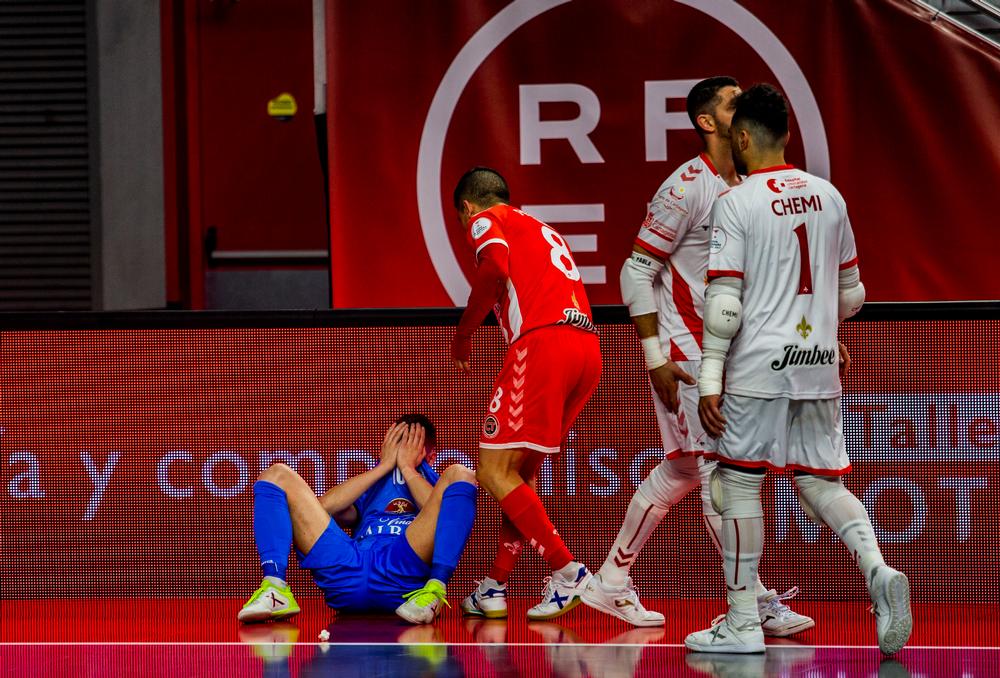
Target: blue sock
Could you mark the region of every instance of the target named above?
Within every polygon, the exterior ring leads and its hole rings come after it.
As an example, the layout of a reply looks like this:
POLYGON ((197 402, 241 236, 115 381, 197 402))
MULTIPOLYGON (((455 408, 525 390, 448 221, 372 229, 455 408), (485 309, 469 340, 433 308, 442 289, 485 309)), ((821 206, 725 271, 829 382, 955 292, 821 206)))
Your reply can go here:
POLYGON ((447 583, 456 568, 474 523, 476 504, 476 486, 467 482, 457 482, 449 485, 444 491, 436 527, 435 541, 430 574, 431 578, 447 583))
POLYGON ((253 487, 254 497, 253 521, 255 541, 260 557, 264 576, 269 576, 285 580, 293 536, 291 519, 286 494, 278 485, 267 481, 256 481, 253 487))

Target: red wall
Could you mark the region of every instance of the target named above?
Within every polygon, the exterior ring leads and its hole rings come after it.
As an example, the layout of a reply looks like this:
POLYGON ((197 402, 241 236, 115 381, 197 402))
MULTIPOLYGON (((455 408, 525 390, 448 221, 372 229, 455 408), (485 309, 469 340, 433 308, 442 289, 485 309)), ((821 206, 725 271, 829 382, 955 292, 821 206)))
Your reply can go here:
POLYGON ((203 242, 209 228, 216 228, 218 250, 249 250, 328 249, 323 186, 313 115, 312 17, 310 0, 242 0, 238 1, 178 0, 163 3, 164 90, 167 198, 169 293, 170 301, 200 307, 204 273, 203 242), (268 116, 266 102, 286 91, 298 101, 298 114, 285 123, 268 116))

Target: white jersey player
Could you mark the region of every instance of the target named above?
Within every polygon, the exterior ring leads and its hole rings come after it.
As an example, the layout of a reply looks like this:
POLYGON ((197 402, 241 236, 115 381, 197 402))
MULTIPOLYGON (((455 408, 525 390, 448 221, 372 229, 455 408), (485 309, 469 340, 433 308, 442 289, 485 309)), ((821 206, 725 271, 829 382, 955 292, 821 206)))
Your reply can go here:
MULTIPOLYGON (((729 141, 729 125, 739 87, 735 78, 714 77, 695 84, 687 100, 689 116, 705 143, 705 151, 679 167, 657 190, 637 238, 633 253, 622 269, 622 295, 629 307, 646 355, 655 409, 666 458, 652 470, 632 498, 623 525, 601 569, 582 597, 586 604, 638 626, 664 625, 664 615, 646 609, 640 602, 628 574, 641 549, 669 509, 701 483, 704 521, 712 543, 721 551, 721 518, 709 501, 707 480, 715 463, 702 463, 701 456, 715 447, 703 429, 697 415, 698 395, 694 376, 698 374, 701 357, 703 296, 710 244, 709 216, 718 195, 741 181, 733 165, 729 141)), ((786 636, 814 626, 813 619, 793 612, 783 601, 795 594, 796 588, 781 595, 764 587, 758 580, 755 584, 765 629, 769 635, 786 636)))
POLYGON ((754 587, 763 540, 763 515, 760 492, 766 469, 792 470, 803 508, 812 517, 830 526, 847 546, 864 573, 872 599, 880 648, 890 655, 904 646, 912 628, 907 577, 885 564, 864 505, 842 485, 841 476, 851 470, 844 446, 839 396, 837 328, 840 321, 858 312, 864 300, 854 239, 843 198, 830 183, 785 164, 784 149, 788 139, 788 110, 784 96, 770 85, 756 85, 739 96, 730 128, 735 167, 748 175, 743 183, 720 196, 713 209, 702 362, 699 378, 699 414, 705 430, 718 440, 718 468, 711 480, 711 498, 723 516, 722 543, 729 610, 709 629, 688 635, 685 645, 695 651, 746 653, 765 651, 764 639, 754 587), (721 399, 724 367, 726 396, 721 399))

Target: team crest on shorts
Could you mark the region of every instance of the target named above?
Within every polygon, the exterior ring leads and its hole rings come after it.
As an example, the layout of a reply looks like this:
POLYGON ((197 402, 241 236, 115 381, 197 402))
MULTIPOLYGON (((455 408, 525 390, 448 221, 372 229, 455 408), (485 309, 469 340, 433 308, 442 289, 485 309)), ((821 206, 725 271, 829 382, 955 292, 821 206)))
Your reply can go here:
POLYGON ((483 435, 487 438, 494 438, 498 434, 499 428, 499 422, 492 414, 485 419, 483 426, 483 435))
POLYGON ((384 511, 386 513, 395 513, 399 514, 416 513, 419 512, 412 502, 404 498, 396 498, 389 502, 384 511))

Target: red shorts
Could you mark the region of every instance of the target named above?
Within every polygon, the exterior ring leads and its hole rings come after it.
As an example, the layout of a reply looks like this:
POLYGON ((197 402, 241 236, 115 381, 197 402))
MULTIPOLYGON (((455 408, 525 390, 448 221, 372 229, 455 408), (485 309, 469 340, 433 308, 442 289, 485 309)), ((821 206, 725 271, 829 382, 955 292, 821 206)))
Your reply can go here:
POLYGON ((525 448, 544 453, 558 453, 563 439, 598 385, 601 372, 601 358, 599 340, 595 334, 571 327, 554 325, 531 330, 509 347, 504 363, 494 385, 494 392, 482 429, 479 447, 489 449, 525 448))

